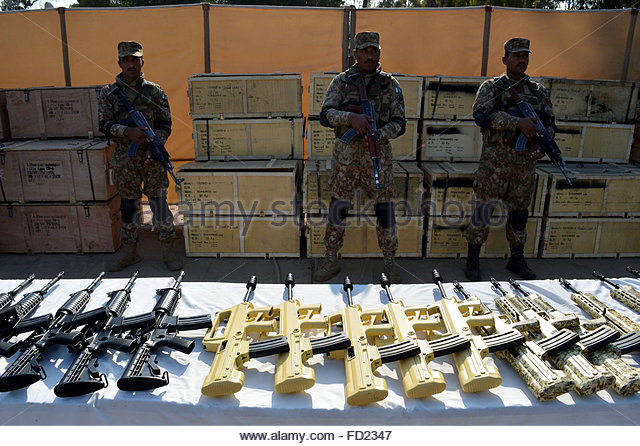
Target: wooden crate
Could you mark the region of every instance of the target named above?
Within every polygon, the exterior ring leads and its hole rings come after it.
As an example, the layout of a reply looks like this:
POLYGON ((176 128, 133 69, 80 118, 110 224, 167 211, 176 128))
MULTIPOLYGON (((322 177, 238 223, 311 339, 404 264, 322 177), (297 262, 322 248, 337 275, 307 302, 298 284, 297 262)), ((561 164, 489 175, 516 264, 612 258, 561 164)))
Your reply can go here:
MULTIPOLYGON (((425 257, 430 258, 459 258, 466 257, 468 247, 465 233, 470 221, 470 217, 434 216, 430 216, 427 223, 426 246, 425 257)), ((484 258, 507 258, 511 254, 505 231, 506 217, 492 218, 488 239, 481 249, 480 256, 484 258)), ((542 217, 531 217, 527 222, 527 239, 524 250, 525 257, 531 258, 537 256, 542 224, 542 217)))
POLYGON ((214 120, 193 120, 193 135, 195 150, 195 159, 199 161, 218 160, 282 158, 289 158, 302 159, 304 155, 303 133, 304 129, 302 118, 294 118, 288 119, 277 118, 273 119, 236 119, 214 120))
POLYGON ((7 108, 6 97, 6 91, 0 89, 0 140, 7 140, 11 139, 11 135, 9 117, 7 108))
POLYGON ((538 169, 549 175, 550 192, 545 213, 549 217, 572 216, 592 217, 617 216, 621 217, 640 216, 640 168, 630 164, 581 164, 567 163, 567 168, 570 177, 575 178, 573 186, 569 186, 559 170, 555 166, 547 165, 538 169))
POLYGON ((544 77, 540 79, 545 87, 549 92, 555 115, 557 120, 566 120, 627 123, 635 121, 636 116, 636 106, 639 86, 632 82, 626 82, 599 80, 587 80, 544 77))
POLYGON ((6 90, 6 99, 12 138, 73 138, 77 137, 90 138, 101 135, 98 126, 98 95, 103 86, 91 86, 89 87, 48 87, 13 90, 6 90))
MULTIPOLYGON (((394 162, 393 168, 394 178, 394 195, 395 211, 397 215, 422 215, 423 181, 423 173, 415 162, 394 162)), ((321 160, 312 161, 308 160, 305 165, 303 176, 303 213, 323 214, 328 212, 331 196, 328 183, 331 175, 331 161, 321 160)), ((366 197, 364 192, 357 190, 349 214, 358 215, 374 215, 374 203, 366 197)))
POLYGON ((299 206, 299 193, 301 174, 300 161, 290 160, 264 160, 260 161, 217 162, 213 161, 188 163, 181 167, 176 175, 186 180, 178 191, 178 203, 181 214, 210 216, 223 215, 258 215, 262 216, 283 215, 297 215, 299 206))
POLYGON ((300 224, 299 216, 279 216, 269 217, 247 216, 224 216, 208 217, 196 215, 185 216, 184 223, 184 234, 187 257, 300 257, 300 224))
POLYGON ((628 162, 631 148, 633 142, 634 126, 629 124, 606 124, 582 122, 564 122, 560 121, 556 123, 558 128, 555 136, 555 140, 561 150, 563 158, 567 161, 608 162, 628 162))
POLYGON ((109 162, 116 147, 105 140, 96 138, 89 140, 70 139, 50 140, 31 140, 0 147, 0 167, 3 173, 4 201, 17 202, 68 202, 107 201, 118 193, 111 180, 109 162))
POLYGON ((190 114, 193 119, 205 119, 289 117, 302 117, 301 97, 302 93, 301 74, 240 74, 236 75, 218 74, 199 74, 188 79, 188 93, 190 105, 190 114))
POLYGON ((52 204, 0 205, 0 223, 4 229, 0 233, 0 252, 29 253, 88 253, 113 252, 119 248, 121 227, 120 198, 117 196, 109 201, 80 204, 52 204))
MULTIPOLYGON (((430 162, 420 164, 424 174, 424 182, 425 196, 423 207, 428 215, 465 216, 470 216, 475 208, 476 199, 473 189, 473 183, 479 163, 467 163, 430 162)), ((529 215, 534 216, 542 216, 544 211, 547 191, 547 174, 537 170, 535 190, 529 208, 529 215)), ((500 203, 495 206, 494 216, 506 215, 506 206, 500 203)))
POLYGON ((479 127, 473 121, 467 122, 432 121, 428 120, 424 120, 422 130, 421 160, 426 161, 479 161, 482 148, 482 138, 479 127))
POLYGON ((477 91, 486 78, 480 77, 427 76, 425 80, 424 108, 423 109, 422 117, 426 119, 437 120, 473 120, 473 105, 477 91))
MULTIPOLYGON (((318 120, 308 120, 306 133, 307 143, 308 158, 315 160, 327 160, 332 158, 333 150, 336 139, 334 129, 322 126, 318 120)), ((417 154, 418 128, 418 120, 408 120, 406 124, 406 130, 403 135, 390 141, 392 147, 393 159, 406 161, 415 160, 417 154)))
POLYGON ((608 257, 638 257, 640 253, 640 218, 556 218, 544 217, 544 231, 541 243, 541 257, 546 258, 608 257))
MULTIPOLYGON (((423 77, 419 76, 408 76, 394 73, 393 75, 400 85, 403 91, 405 107, 405 118, 419 118, 421 108, 423 89, 423 77)), ((309 89, 310 99, 310 107, 309 116, 319 116, 326 95, 326 91, 332 81, 338 73, 336 72, 311 72, 309 89)))
MULTIPOLYGON (((376 229, 376 216, 353 216, 347 218, 343 248, 337 253, 342 258, 359 258, 384 257, 378 245, 376 229)), ((396 218, 398 241, 398 249, 395 257, 422 257, 423 221, 423 216, 400 216, 396 218)), ((327 218, 326 214, 321 216, 306 215, 307 257, 323 257, 326 251, 324 240, 327 218)))

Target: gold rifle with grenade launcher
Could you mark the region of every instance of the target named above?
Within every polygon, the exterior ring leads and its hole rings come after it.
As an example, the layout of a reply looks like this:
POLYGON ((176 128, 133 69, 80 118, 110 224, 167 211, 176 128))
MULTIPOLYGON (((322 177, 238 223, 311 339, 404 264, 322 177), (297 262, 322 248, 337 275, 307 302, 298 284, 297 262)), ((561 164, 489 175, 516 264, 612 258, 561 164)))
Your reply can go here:
POLYGON ((247 335, 255 333, 267 333, 275 331, 277 322, 269 317, 273 310, 271 306, 256 308, 249 300, 257 284, 257 276, 251 276, 246 285, 246 292, 242 302, 228 309, 217 313, 211 328, 207 332, 203 339, 203 345, 206 351, 215 352, 215 356, 210 370, 204 381, 201 391, 204 396, 219 397, 230 395, 239 391, 244 383, 244 374, 240 369, 249 359, 262 357, 289 351, 289 345, 286 336, 280 336, 260 341, 251 342, 247 335), (218 329, 223 329, 222 333, 218 333, 218 329))
POLYGON ((277 367, 275 377, 275 390, 279 393, 295 393, 306 390, 314 385, 315 381, 314 370, 306 365, 306 361, 316 354, 328 353, 335 350, 344 350, 351 345, 350 339, 343 333, 338 333, 328 336, 310 338, 303 335, 303 330, 316 329, 321 329, 327 332, 329 327, 327 319, 323 317, 314 317, 321 313, 321 304, 301 306, 298 300, 293 299, 293 288, 295 284, 293 275, 288 273, 285 283, 288 294, 288 300, 274 307, 269 317, 278 319, 278 335, 286 337, 289 345, 288 351, 279 353, 277 357, 277 367))
POLYGON ((375 375, 374 371, 384 363, 392 362, 419 355, 421 351, 417 343, 409 339, 396 343, 378 347, 369 344, 367 338, 367 329, 363 324, 361 316, 362 310, 360 306, 353 303, 352 295, 353 285, 350 279, 347 275, 342 286, 347 295, 347 305, 343 310, 328 317, 329 326, 328 333, 331 332, 332 327, 341 325, 343 333, 347 335, 351 341, 351 346, 345 350, 336 350, 328 354, 329 358, 344 359, 345 364, 346 380, 345 390, 346 400, 349 405, 361 406, 384 400, 388 394, 388 390, 385 380, 375 375))
MULTIPOLYGON (((532 341, 528 341, 522 345, 518 345, 496 352, 496 356, 500 359, 506 359, 517 372, 537 399, 543 401, 550 400, 560 395, 574 390, 575 386, 574 382, 563 372, 550 367, 546 360, 547 351, 532 341)), ((512 308, 509 312, 517 322, 508 323, 505 316, 495 318, 495 328, 488 330, 483 327, 476 330, 482 330, 485 334, 502 333, 515 329, 521 331, 538 330, 539 322, 535 319, 521 319, 512 308)), ((476 296, 470 296, 458 282, 454 280, 453 285, 456 290, 464 296, 465 300, 480 299, 476 296)), ((547 344, 546 349, 562 347, 562 338, 558 344, 552 346, 547 344)), ((482 304, 483 312, 490 312, 486 305, 482 304)))
POLYGON ((613 388, 620 394, 626 396, 637 392, 640 388, 640 375, 637 370, 622 360, 620 356, 640 349, 640 326, 625 316, 601 302, 592 294, 579 291, 564 279, 560 277, 559 282, 572 293, 570 297, 573 302, 593 318, 589 325, 595 327, 605 325, 615 330, 620 334, 619 338, 605 347, 588 355, 588 359, 594 364, 603 366, 610 370, 617 378, 613 388))
POLYGON ((384 345, 394 342, 410 341, 418 344, 417 332, 426 332, 429 341, 422 345, 421 353, 398 361, 403 380, 403 387, 408 398, 424 398, 445 391, 446 383, 441 372, 432 369, 427 365, 437 357, 444 356, 469 347, 470 341, 457 334, 451 335, 446 334, 439 338, 434 331, 441 328, 441 322, 436 318, 429 318, 420 320, 413 315, 426 312, 426 307, 413 307, 405 308, 403 302, 394 300, 390 288, 390 281, 383 272, 380 277, 380 284, 385 292, 389 302, 380 309, 363 311, 361 315, 365 328, 365 332, 375 345, 384 345))
MULTIPOLYGON (((527 339, 535 342, 539 345, 545 346, 549 339, 557 341, 566 337, 572 340, 558 349, 554 349, 548 352, 548 357, 553 364, 568 375, 575 383, 577 392, 582 396, 590 395, 613 385, 615 379, 611 373, 590 363, 583 354, 587 347, 581 343, 589 340, 582 340, 578 334, 572 330, 579 326, 579 322, 575 314, 564 315, 547 306, 538 295, 534 299, 513 281, 512 286, 522 292, 522 296, 506 292, 495 279, 491 278, 492 285, 502 296, 495 299, 496 305, 504 312, 508 304, 520 318, 536 318, 539 322, 539 331, 527 331, 527 339)), ((509 312, 504 313, 510 318, 509 312)))
POLYGON ((431 274, 434 282, 438 286, 442 299, 428 309, 428 315, 439 314, 445 329, 448 333, 458 334, 470 341, 470 347, 453 354, 455 364, 458 371, 458 377, 463 391, 472 393, 484 391, 499 386, 502 381, 499 371, 494 365, 487 364, 482 360, 491 353, 506 349, 525 342, 524 336, 516 330, 512 330, 505 332, 483 337, 472 333, 471 328, 485 327, 495 328, 495 319, 493 313, 486 313, 482 304, 478 299, 460 301, 453 297, 447 296, 443 286, 443 279, 435 268, 431 274))
MULTIPOLYGON (((606 278, 601 274, 596 271, 593 271, 592 275, 597 278, 613 287, 615 289, 610 290, 610 295, 615 299, 637 312, 640 312, 640 292, 636 290, 632 287, 627 285, 619 285, 606 278)), ((634 269, 627 267, 628 271, 633 273, 634 269)))

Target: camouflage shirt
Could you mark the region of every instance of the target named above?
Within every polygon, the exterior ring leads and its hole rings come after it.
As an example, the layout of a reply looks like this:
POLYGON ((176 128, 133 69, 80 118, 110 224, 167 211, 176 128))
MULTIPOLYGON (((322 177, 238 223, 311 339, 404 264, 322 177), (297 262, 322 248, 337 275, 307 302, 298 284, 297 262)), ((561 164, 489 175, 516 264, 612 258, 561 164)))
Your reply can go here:
MULTIPOLYGON (((346 72, 342 72, 333 79, 327 90, 320 116, 320 123, 326 127, 333 127, 337 138, 334 153, 338 160, 348 161, 354 155, 353 151, 369 153, 360 149, 366 147, 365 137, 361 136, 357 137, 348 145, 342 143, 338 140, 350 127, 348 120, 350 105, 359 106, 360 102, 359 84, 362 78, 357 64, 353 64, 346 72)), ((405 129, 405 114, 404 99, 400 85, 394 77, 382 70, 379 64, 376 72, 364 77, 368 99, 373 103, 382 152, 391 152, 391 147, 387 140, 403 135, 405 129)))
POLYGON ((120 88, 135 109, 142 112, 149 123, 160 142, 165 143, 171 132, 171 114, 167 97, 159 85, 145 80, 143 73, 139 78, 127 85, 123 79, 120 73, 116 78, 116 82, 106 86, 101 90, 99 98, 99 129, 108 137, 113 139, 116 145, 116 149, 127 150, 131 140, 124 135, 126 128, 136 126, 129 118, 129 114, 117 93, 108 94, 116 85, 120 88))
MULTIPOLYGON (((527 163, 528 155, 525 151, 520 153, 515 151, 515 143, 520 133, 517 129, 517 124, 522 115, 520 114, 515 101, 507 89, 507 85, 502 75, 487 80, 480 86, 473 105, 473 115, 477 124, 481 127, 483 138, 483 154, 490 152, 508 162, 516 162, 527 163)), ((541 119, 542 123, 553 137, 555 131, 555 119, 550 99, 548 93, 541 84, 532 80, 529 76, 525 75, 521 81, 511 81, 518 95, 522 99, 530 103, 541 119)))

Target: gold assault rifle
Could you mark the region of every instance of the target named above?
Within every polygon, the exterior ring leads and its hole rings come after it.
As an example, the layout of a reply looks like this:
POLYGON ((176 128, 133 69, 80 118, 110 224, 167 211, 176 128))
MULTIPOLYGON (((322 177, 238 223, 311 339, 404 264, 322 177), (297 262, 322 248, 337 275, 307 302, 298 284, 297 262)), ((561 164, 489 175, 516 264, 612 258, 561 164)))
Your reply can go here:
MULTIPOLYGON (((614 289, 610 290, 610 295, 617 300, 635 311, 640 313, 640 292, 636 290, 632 287, 627 285, 620 285, 615 283, 608 279, 597 271, 593 271, 591 275, 614 287, 614 289)), ((626 270, 630 270, 629 266, 626 270)))
POLYGON ((582 354, 587 346, 581 344, 580 336, 570 329, 579 327, 579 321, 575 314, 564 315, 548 305, 538 296, 533 298, 514 281, 510 282, 515 288, 522 292, 522 296, 506 292, 495 279, 491 278, 492 285, 502 296, 495 299, 496 304, 510 320, 513 312, 521 318, 529 319, 534 317, 539 323, 539 330, 526 332, 527 339, 542 345, 567 337, 572 340, 562 344, 562 348, 553 349, 546 353, 553 364, 568 375, 575 383, 577 392, 581 395, 585 396, 610 387, 614 382, 614 376, 609 372, 593 365, 582 354), (553 341, 546 341, 550 337, 553 341))
POLYGON ((216 353, 209 373, 204 381, 201 391, 206 396, 217 397, 229 395, 237 392, 242 388, 244 381, 244 374, 239 368, 251 358, 262 357, 288 351, 289 347, 286 337, 280 336, 261 341, 253 342, 246 338, 249 333, 266 333, 276 331, 276 321, 268 318, 273 310, 272 306, 255 308, 249 299, 257 284, 257 276, 252 276, 246 284, 247 291, 242 302, 229 309, 217 313, 212 326, 207 332, 203 340, 203 345, 206 351, 211 351, 216 353), (217 334, 219 329, 223 329, 222 334, 217 334))
POLYGON ((293 299, 293 288, 295 284, 293 275, 288 273, 285 283, 288 293, 288 300, 274 307, 269 318, 278 318, 278 335, 286 337, 289 347, 288 351, 279 353, 277 357, 277 368, 275 376, 275 390, 279 393, 294 393, 306 390, 314 385, 315 381, 314 370, 306 365, 306 361, 316 354, 328 353, 335 350, 344 350, 351 345, 350 339, 343 333, 320 337, 310 338, 303 336, 303 330, 312 329, 321 329, 328 332, 328 320, 323 317, 313 317, 321 313, 321 304, 301 306, 299 301, 293 299))
POLYGON ((342 331, 351 339, 351 345, 348 349, 332 351, 327 355, 331 358, 344 359, 346 375, 346 384, 345 388, 346 400, 349 405, 361 406, 383 400, 388 394, 386 382, 382 378, 375 376, 374 371, 384 363, 391 362, 419 355, 421 351, 419 345, 412 340, 406 340, 393 344, 377 347, 367 342, 367 333, 361 319, 361 307, 353 303, 352 296, 353 284, 347 275, 343 284, 343 288, 347 295, 348 305, 341 311, 328 317, 328 334, 333 326, 342 325, 342 331))
POLYGON ((516 330, 512 330, 484 337, 472 334, 470 328, 486 326, 492 328, 496 327, 493 313, 483 311, 485 309, 479 299, 470 299, 462 302, 453 297, 448 297, 444 289, 442 279, 438 271, 434 268, 432 275, 434 281, 437 285, 442 296, 441 300, 428 308, 428 315, 439 314, 447 333, 458 334, 470 341, 470 347, 453 354, 455 364, 458 371, 458 376, 463 392, 481 392, 498 386, 502 383, 502 379, 497 368, 493 365, 486 364, 483 360, 490 353, 506 349, 525 342, 524 336, 516 330))
MULTIPOLYGON (((410 341, 418 344, 417 332, 423 331, 430 332, 441 328, 441 322, 435 318, 428 318, 424 320, 419 320, 415 317, 409 318, 408 315, 413 314, 420 309, 415 307, 405 308, 403 301, 395 301, 390 290, 390 281, 383 272, 380 277, 380 283, 387 296, 389 302, 380 309, 363 311, 361 317, 368 338, 376 345, 384 345, 394 342, 410 341)), ((424 398, 444 391, 447 385, 441 372, 429 369, 428 363, 437 357, 443 356, 470 347, 470 341, 457 334, 430 341, 421 346, 421 354, 398 360, 403 379, 402 381, 407 398, 424 398)))
POLYGON ((637 392, 640 388, 640 375, 636 368, 630 366, 621 359, 621 355, 640 349, 640 326, 630 319, 604 304, 591 294, 579 291, 564 279, 560 277, 559 282, 566 288, 572 292, 571 300, 593 318, 591 325, 596 326, 605 324, 620 333, 620 337, 609 345, 587 356, 592 363, 603 366, 610 370, 616 378, 614 389, 622 395, 626 396, 637 392))
MULTIPOLYGON (((574 390, 575 386, 574 382, 563 372, 550 367, 546 361, 547 351, 530 340, 525 343, 496 352, 496 356, 500 359, 507 360, 525 382, 535 397, 542 401, 550 400, 560 395, 574 390)), ((516 314, 517 323, 508 323, 505 316, 495 318, 495 325, 493 330, 487 330, 484 326, 480 328, 485 334, 502 333, 515 329, 521 331, 536 330, 540 323, 535 319, 519 319, 516 314)), ((458 282, 454 281, 452 286, 468 300, 479 299, 478 297, 469 295, 458 282)), ((491 312, 483 303, 482 308, 484 312, 491 312)))

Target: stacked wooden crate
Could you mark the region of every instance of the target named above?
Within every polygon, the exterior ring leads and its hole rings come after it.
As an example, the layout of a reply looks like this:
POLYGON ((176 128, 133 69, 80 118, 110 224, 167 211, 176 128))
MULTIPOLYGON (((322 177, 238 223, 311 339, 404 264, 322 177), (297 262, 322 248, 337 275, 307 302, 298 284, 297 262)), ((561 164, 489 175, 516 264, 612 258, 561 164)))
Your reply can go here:
POLYGON ((1 192, 0 219, 3 229, 0 235, 0 252, 37 253, 70 252, 76 253, 113 252, 120 246, 120 199, 112 183, 109 162, 115 147, 102 139, 81 140, 77 139, 48 139, 44 140, 15 141, 4 143, 0 149, 0 188, 1 192))
POLYGON ((633 143, 634 123, 636 119, 638 87, 634 84, 610 81, 592 81, 551 78, 542 78, 543 85, 548 89, 558 122, 558 133, 556 139, 567 161, 581 161, 581 163, 567 163, 568 175, 573 178, 574 185, 570 187, 557 168, 549 165, 539 168, 548 174, 549 194, 543 221, 543 238, 540 244, 540 257, 600 257, 637 256, 640 251, 640 218, 640 169, 628 163, 633 143))
POLYGON ((212 74, 194 76, 189 79, 189 94, 196 162, 183 165, 176 174, 186 180, 178 191, 179 211, 184 220, 184 233, 187 256, 247 257, 300 257, 300 191, 301 165, 304 154, 301 74, 264 74, 236 75, 212 74))
MULTIPOLYGON (((399 245, 396 255, 400 257, 418 257, 422 255, 423 235, 422 199, 423 191, 422 171, 417 166, 419 122, 423 89, 423 78, 419 76, 394 75, 403 90, 407 123, 405 134, 391 141, 394 161, 394 199, 399 245)), ((327 88, 337 73, 312 72, 310 86, 310 109, 306 132, 308 157, 304 168, 302 211, 305 217, 307 257, 320 257, 325 254, 324 237, 331 197, 328 183, 331 175, 332 154, 336 137, 333 129, 324 127, 318 121, 327 88)), ((344 245, 339 254, 343 257, 382 257, 377 240, 374 204, 362 191, 357 190, 346 223, 344 245)))
MULTIPOLYGON (((478 163, 425 162, 420 166, 424 172, 425 193, 424 208, 427 215, 426 242, 425 257, 451 257, 456 258, 466 255, 467 247, 465 231, 469 224, 477 200, 473 191, 473 182, 478 163)), ((547 188, 547 176, 544 172, 536 171, 536 186, 529 210, 530 217, 527 226, 528 238, 525 247, 525 256, 533 258, 537 255, 547 188)), ((506 257, 509 252, 504 230, 507 217, 506 206, 501 202, 497 202, 491 220, 489 238, 480 251, 481 257, 506 257)))

